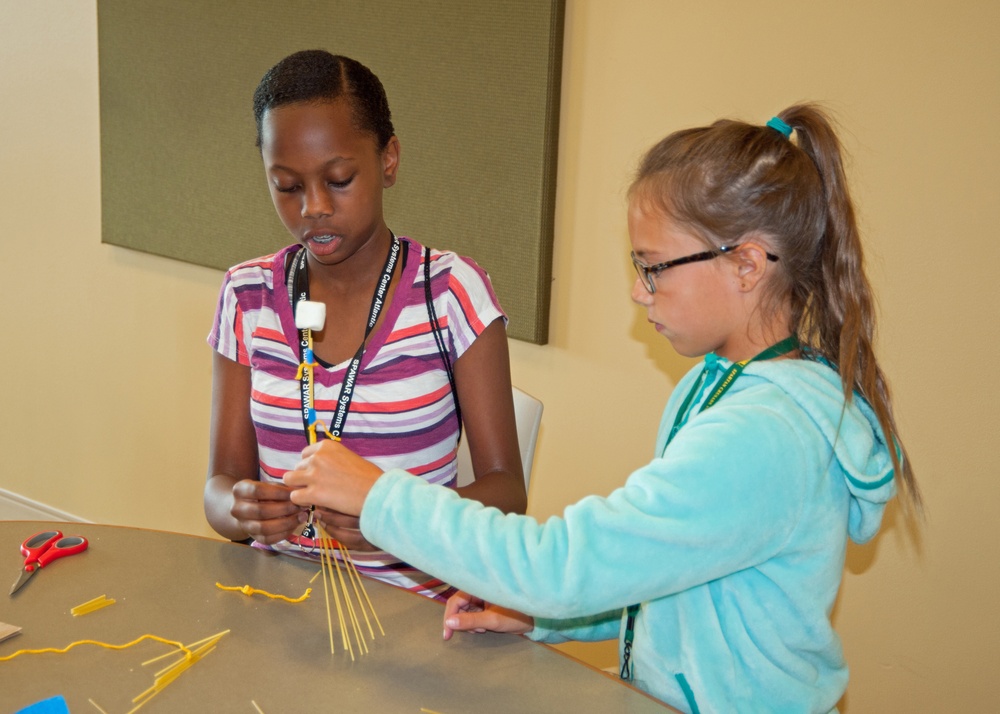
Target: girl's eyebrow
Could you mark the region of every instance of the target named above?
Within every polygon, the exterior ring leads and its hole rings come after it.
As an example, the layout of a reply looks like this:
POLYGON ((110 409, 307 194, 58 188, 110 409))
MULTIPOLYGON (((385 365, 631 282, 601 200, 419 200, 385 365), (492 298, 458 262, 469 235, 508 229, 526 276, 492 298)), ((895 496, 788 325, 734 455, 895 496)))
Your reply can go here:
MULTIPOLYGON (((656 249, 637 249, 632 251, 636 256, 645 260, 652 256, 659 256, 663 254, 656 249)), ((646 261, 649 262, 657 262, 655 261, 646 261)))
MULTIPOLYGON (((322 164, 322 168, 328 168, 334 165, 356 161, 352 157, 336 156, 322 164)), ((292 168, 279 164, 268 164, 268 170, 280 170, 292 173, 299 173, 292 168)))

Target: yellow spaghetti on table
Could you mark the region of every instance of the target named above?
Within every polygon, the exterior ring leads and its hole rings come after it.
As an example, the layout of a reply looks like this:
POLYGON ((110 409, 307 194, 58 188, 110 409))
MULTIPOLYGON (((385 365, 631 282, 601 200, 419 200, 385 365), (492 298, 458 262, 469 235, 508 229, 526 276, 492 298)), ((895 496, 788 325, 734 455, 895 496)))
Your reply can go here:
POLYGON ((259 594, 272 599, 282 600, 291 603, 300 603, 306 600, 311 594, 311 588, 307 588, 304 594, 297 598, 291 598, 283 595, 270 593, 266 591, 254 588, 248 585, 241 586, 224 586, 218 581, 215 586, 222 590, 242 592, 244 595, 251 596, 255 594, 259 594))
MULTIPOLYGON (((0 662, 9 661, 21 655, 50 653, 63 654, 78 646, 87 644, 113 650, 121 650, 126 649, 146 640, 152 640, 175 647, 175 650, 143 663, 144 665, 170 655, 181 655, 177 661, 160 672, 156 673, 153 685, 131 700, 136 706, 127 713, 133 714, 157 694, 176 679, 185 671, 213 650, 218 641, 231 630, 226 630, 187 646, 181 643, 150 634, 143 635, 130 642, 119 645, 92 640, 82 640, 71 643, 63 648, 22 649, 0 658, 0 662)), ((100 710, 100 708, 90 699, 90 703, 100 710)))
POLYGON ((73 616, 82 616, 116 603, 115 599, 108 599, 106 595, 102 595, 87 602, 72 608, 71 612, 73 616))
POLYGON ((27 654, 43 654, 47 653, 64 654, 75 647, 88 644, 114 650, 122 650, 133 646, 145 640, 152 640, 176 647, 189 654, 191 653, 183 644, 150 634, 146 634, 126 644, 116 645, 93 640, 82 640, 71 643, 63 648, 22 649, 6 656, 0 657, 0 662, 9 661, 19 656, 27 654))
POLYGON ((189 649, 194 646, 182 647, 184 654, 180 659, 157 674, 153 686, 132 699, 132 703, 137 704, 128 714, 135 712, 192 666, 214 650, 217 643, 230 630, 226 630, 203 640, 204 644, 194 649, 189 649))

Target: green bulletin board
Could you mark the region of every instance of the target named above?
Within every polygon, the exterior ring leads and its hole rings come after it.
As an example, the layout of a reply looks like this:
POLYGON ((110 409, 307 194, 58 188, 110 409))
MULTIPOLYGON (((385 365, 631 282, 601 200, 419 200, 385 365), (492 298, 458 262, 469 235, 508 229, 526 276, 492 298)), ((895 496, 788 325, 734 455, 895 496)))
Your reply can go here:
POLYGON ((353 0, 245 0, 215 3, 196 0, 98 0, 100 72, 103 242, 221 269, 279 249, 292 241, 273 211, 256 146, 250 97, 263 73, 279 59, 297 50, 319 48, 356 58, 371 68, 384 83, 403 152, 398 183, 385 194, 387 222, 396 233, 473 258, 488 271, 509 318, 509 336, 539 344, 547 341, 564 0, 472 1, 353 0))

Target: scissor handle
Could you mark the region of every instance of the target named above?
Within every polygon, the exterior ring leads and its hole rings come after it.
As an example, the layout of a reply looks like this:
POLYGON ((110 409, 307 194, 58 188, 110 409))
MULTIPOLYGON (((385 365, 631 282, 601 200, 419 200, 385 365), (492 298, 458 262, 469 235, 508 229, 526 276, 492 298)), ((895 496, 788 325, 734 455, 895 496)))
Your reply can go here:
POLYGON ((63 534, 59 531, 43 531, 35 534, 26 539, 22 544, 19 551, 25 556, 25 565, 31 564, 37 561, 39 556, 44 552, 50 548, 52 544, 62 537, 63 534))
POLYGON ((77 536, 69 536, 61 538, 54 543, 44 552, 40 554, 37 558, 38 567, 42 567, 59 558, 72 555, 86 550, 89 544, 85 537, 77 536))

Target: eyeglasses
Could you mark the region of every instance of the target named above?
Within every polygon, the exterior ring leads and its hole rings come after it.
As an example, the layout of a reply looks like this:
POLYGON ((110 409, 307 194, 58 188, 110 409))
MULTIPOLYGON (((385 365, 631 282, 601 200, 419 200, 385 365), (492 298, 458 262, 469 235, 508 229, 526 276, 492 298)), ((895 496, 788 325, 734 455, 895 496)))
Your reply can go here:
MULTIPOLYGON (((632 262, 639 277, 650 294, 654 294, 656 290, 654 280, 662 271, 684 264, 711 260, 723 254, 734 251, 741 247, 740 245, 722 246, 715 250, 702 252, 652 265, 647 265, 638 259, 634 252, 630 253, 632 262)), ((777 262, 779 257, 770 253, 766 253, 767 260, 777 262)))

